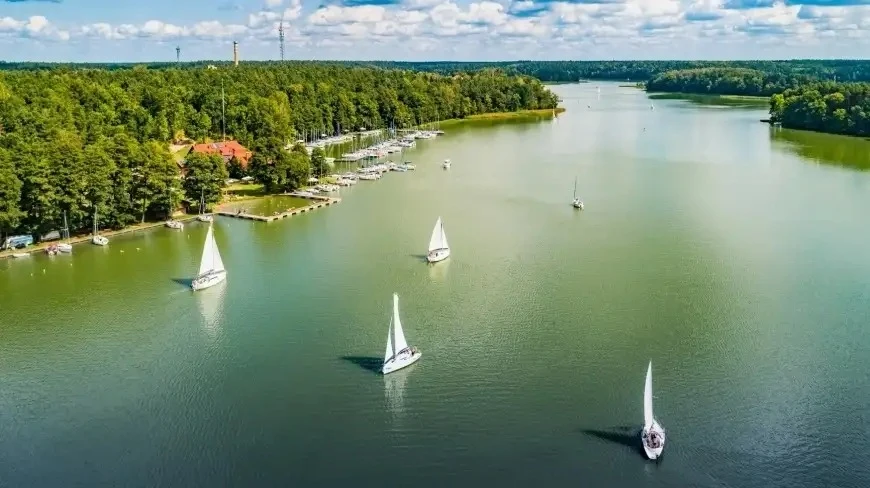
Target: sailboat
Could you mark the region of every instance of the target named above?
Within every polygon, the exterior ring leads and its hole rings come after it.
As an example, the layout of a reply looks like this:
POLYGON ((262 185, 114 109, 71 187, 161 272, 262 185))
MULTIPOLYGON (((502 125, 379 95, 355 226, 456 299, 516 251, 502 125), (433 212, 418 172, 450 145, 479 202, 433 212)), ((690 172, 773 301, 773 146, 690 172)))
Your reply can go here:
POLYGON ((179 230, 183 230, 184 224, 181 222, 172 218, 174 208, 172 202, 172 190, 171 187, 168 191, 169 195, 169 208, 168 212, 169 218, 165 223, 166 227, 173 229, 179 230))
POLYGON ((212 222, 213 220, 212 215, 204 213, 205 207, 204 193, 204 189, 201 189, 201 198, 199 208, 200 212, 197 219, 202 222, 212 222))
POLYGON ((665 431, 654 417, 653 413, 652 374, 650 361, 646 376, 644 392, 644 424, 641 433, 641 437, 643 449, 648 458, 652 460, 658 459, 661 456, 665 442, 665 431))
POLYGON ((442 167, 445 169, 449 169, 451 165, 451 160, 446 158, 442 164, 442 167))
POLYGON ((66 212, 64 210, 63 214, 64 222, 64 227, 62 230, 62 239, 66 242, 63 242, 57 245, 57 251, 64 253, 72 253, 72 246, 70 242, 69 228, 68 227, 66 212))
POLYGON ((433 263, 444 260, 450 256, 450 250, 443 224, 441 217, 439 216, 433 229, 430 239, 428 249, 427 259, 429 263, 433 263))
POLYGON ((398 295, 394 292, 393 297, 393 312, 388 333, 388 338, 382 371, 384 375, 398 370, 408 366, 420 359, 421 355, 417 348, 408 346, 402 327, 399 315, 398 295))
POLYGON ((92 243, 95 245, 104 246, 109 243, 109 239, 105 237, 98 234, 98 221, 96 207, 94 211, 93 224, 93 232, 92 243))
POLYGON ((576 188, 577 190, 577 178, 575 177, 574 193, 573 204, 572 202, 573 207, 579 209, 583 209, 584 205, 582 201, 577 197, 576 188))
POLYGON ((210 224, 205 241, 198 275, 196 277, 190 285, 194 291, 205 289, 225 280, 227 274, 218 249, 213 230, 213 224, 210 224))

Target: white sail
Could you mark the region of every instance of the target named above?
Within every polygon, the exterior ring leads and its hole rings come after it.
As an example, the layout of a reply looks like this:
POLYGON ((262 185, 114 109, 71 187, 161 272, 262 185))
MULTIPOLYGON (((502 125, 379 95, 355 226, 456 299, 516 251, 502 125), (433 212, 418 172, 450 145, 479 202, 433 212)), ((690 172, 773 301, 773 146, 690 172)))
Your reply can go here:
POLYGON ((649 364, 645 382, 644 395, 644 428, 649 429, 653 424, 654 419, 653 414, 652 391, 652 384, 651 361, 649 364))
MULTIPOLYGON (((219 272, 226 271, 215 239, 212 232, 211 240, 213 251, 213 259, 212 270, 219 272)), ((210 227, 211 230, 211 224, 210 227)))
POLYGON ((393 348, 392 337, 393 329, 392 325, 393 325, 392 319, 391 317, 390 325, 388 331, 388 340, 384 360, 385 362, 394 356, 395 352, 393 348))
POLYGON ((431 235, 428 247, 428 251, 430 252, 436 249, 440 249, 442 247, 441 243, 442 229, 442 224, 441 217, 439 217, 436 222, 431 235))
POLYGON ((201 262, 199 270, 199 275, 203 275, 211 271, 224 271, 225 269, 214 237, 213 226, 210 224, 207 234, 204 245, 201 262))
POLYGON ((394 348, 396 352, 400 351, 408 347, 403 331, 399 315, 398 295, 394 293, 393 308, 393 318, 392 322, 393 326, 393 340, 394 348))
POLYGON ((449 245, 447 239, 446 232, 444 228, 443 222, 442 221, 440 226, 441 242, 442 248, 449 249, 449 245))

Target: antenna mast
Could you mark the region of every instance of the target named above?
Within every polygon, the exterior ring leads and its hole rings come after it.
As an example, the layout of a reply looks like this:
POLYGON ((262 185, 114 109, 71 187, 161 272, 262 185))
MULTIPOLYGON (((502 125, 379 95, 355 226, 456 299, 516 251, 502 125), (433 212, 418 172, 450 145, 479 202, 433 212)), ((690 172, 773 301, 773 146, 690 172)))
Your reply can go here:
POLYGON ((282 13, 281 23, 280 21, 278 32, 279 36, 280 60, 283 62, 285 58, 285 34, 284 30, 283 23, 284 18, 282 13))
POLYGON ((177 64, 181 65, 180 64, 180 54, 181 50, 180 46, 175 47, 177 59, 177 64))

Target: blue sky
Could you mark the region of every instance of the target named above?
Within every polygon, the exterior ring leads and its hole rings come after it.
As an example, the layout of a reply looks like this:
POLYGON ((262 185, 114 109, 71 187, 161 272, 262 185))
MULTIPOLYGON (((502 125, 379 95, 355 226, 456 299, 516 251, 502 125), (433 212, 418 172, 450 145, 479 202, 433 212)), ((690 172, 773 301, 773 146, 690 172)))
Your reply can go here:
POLYGON ((10 61, 154 61, 175 59, 175 46, 181 46, 183 59, 231 59, 232 40, 238 40, 242 59, 279 59, 277 25, 284 16, 287 59, 497 60, 516 59, 714 59, 849 58, 866 57, 870 47, 870 0, 173 0, 0 0, 0 59, 10 61))

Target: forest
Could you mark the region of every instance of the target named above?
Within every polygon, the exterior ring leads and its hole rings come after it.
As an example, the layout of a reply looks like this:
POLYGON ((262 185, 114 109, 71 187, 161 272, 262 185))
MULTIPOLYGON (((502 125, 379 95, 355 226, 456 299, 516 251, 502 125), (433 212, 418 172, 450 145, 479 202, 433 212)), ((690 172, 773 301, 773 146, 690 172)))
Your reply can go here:
POLYGON ((533 77, 508 74, 502 70, 490 69, 453 76, 334 63, 289 62, 243 64, 237 67, 152 69, 142 66, 108 69, 67 66, 34 69, 0 70, 0 234, 27 233, 39 236, 60 227, 65 213, 71 229, 90 229, 96 212, 101 227, 119 228, 148 219, 163 218, 184 198, 197 203, 204 192, 208 202, 218 201, 226 169, 213 158, 187 158, 187 182, 181 179, 180 164, 170 152, 169 142, 220 140, 224 134, 263 154, 251 162, 251 170, 277 190, 293 188, 306 178, 312 161, 297 150, 286 152, 283 146, 304 134, 345 132, 361 128, 404 127, 481 113, 554 108, 558 98, 533 77))
POLYGON ((846 83, 820 82, 800 86, 772 96, 770 102, 771 121, 781 123, 783 127, 857 136, 870 136, 870 83, 846 83))
POLYGON ((776 72, 771 73, 753 69, 743 68, 698 68, 668 71, 655 76, 646 83, 646 90, 652 92, 672 92, 706 94, 754 96, 769 96, 813 81, 814 79, 805 75, 787 74, 776 72))

